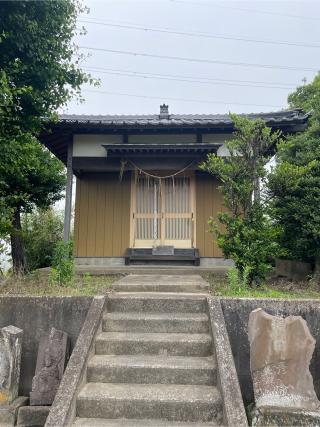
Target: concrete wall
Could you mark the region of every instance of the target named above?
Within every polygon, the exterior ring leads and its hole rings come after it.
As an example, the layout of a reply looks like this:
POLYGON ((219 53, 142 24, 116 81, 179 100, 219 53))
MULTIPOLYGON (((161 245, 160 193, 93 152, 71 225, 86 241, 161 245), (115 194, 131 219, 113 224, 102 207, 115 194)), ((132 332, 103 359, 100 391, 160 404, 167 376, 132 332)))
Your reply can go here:
POLYGON ((254 299, 241 299, 221 298, 221 304, 225 319, 236 367, 238 374, 243 397, 246 404, 253 401, 253 394, 251 377, 250 372, 250 350, 247 332, 248 321, 250 312, 258 307, 273 315, 287 316, 292 315, 301 315, 306 321, 311 333, 316 340, 316 345, 311 364, 310 370, 313 376, 315 389, 319 399, 320 397, 320 301, 310 300, 288 300, 254 299))
POLYGON ((71 340, 71 350, 73 348, 81 329, 92 300, 92 297, 46 297, 0 296, 0 328, 11 324, 23 330, 22 360, 19 395, 28 396, 31 389, 32 379, 34 375, 39 341, 41 336, 48 333, 52 326, 67 332, 71 340))

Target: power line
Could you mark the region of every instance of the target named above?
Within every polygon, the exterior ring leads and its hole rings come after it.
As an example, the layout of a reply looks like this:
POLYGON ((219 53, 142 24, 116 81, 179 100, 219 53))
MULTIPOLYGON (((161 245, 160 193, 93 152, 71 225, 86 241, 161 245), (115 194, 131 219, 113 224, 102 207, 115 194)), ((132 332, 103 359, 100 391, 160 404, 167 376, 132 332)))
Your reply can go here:
POLYGON ((215 2, 210 3, 206 2, 184 1, 186 0, 169 0, 169 1, 177 3, 181 3, 199 6, 217 7, 220 8, 238 10, 246 12, 247 12, 270 15, 284 17, 297 19, 316 20, 320 20, 320 18, 309 16, 304 16, 306 15, 300 16, 301 15, 284 14, 276 12, 264 11, 254 9, 250 9, 236 6, 229 6, 218 4, 215 2))
POLYGON ((181 57, 165 55, 153 54, 138 52, 127 51, 101 48, 83 46, 79 46, 80 48, 89 50, 106 52, 126 55, 147 57, 151 57, 161 59, 175 60, 187 62, 194 62, 205 63, 218 64, 232 66, 253 67, 257 68, 278 69, 290 71, 301 71, 318 72, 318 69, 314 68, 310 68, 287 66, 276 65, 262 64, 258 64, 242 62, 220 61, 216 60, 204 59, 198 59, 186 57, 181 57))
POLYGON ((219 79, 201 78, 195 79, 191 77, 185 76, 174 75, 166 74, 159 74, 140 72, 133 71, 127 70, 115 69, 111 69, 95 67, 83 67, 84 69, 89 71, 112 75, 116 75, 128 77, 135 77, 149 79, 154 79, 174 81, 205 84, 214 85, 236 86, 243 87, 265 88, 268 89, 279 89, 288 90, 297 88, 294 85, 290 86, 277 86, 270 84, 266 83, 266 85, 260 84, 257 82, 245 82, 219 79), (253 84, 246 84, 251 83, 253 84))
POLYGON ((115 28, 126 29, 131 29, 141 31, 150 32, 154 32, 186 36, 208 38, 215 39, 230 40, 254 43, 266 44, 279 45, 300 47, 315 48, 320 48, 320 44, 310 44, 286 41, 266 40, 257 39, 246 37, 241 37, 229 35, 219 34, 213 34, 198 32, 190 32, 183 30, 179 30, 168 28, 160 28, 148 27, 143 25, 139 25, 127 22, 101 21, 102 20, 97 21, 96 18, 88 18, 84 19, 79 19, 78 22, 111 27, 115 28))
MULTIPOLYGON (((236 80, 228 79, 228 80, 216 78, 204 77, 197 77, 198 79, 205 80, 222 82, 227 81, 225 82, 230 82, 251 83, 258 84, 275 85, 284 86, 290 89, 297 86, 297 83, 293 83, 271 82, 262 81, 240 80, 236 80)), ((164 74, 145 72, 139 72, 137 73, 144 74, 148 74, 157 76, 162 75, 160 76, 178 77, 194 79, 193 78, 192 76, 187 76, 171 74, 164 74)), ((116 69, 110 68, 96 67, 90 67, 98 70, 119 71, 130 72, 135 73, 135 71, 116 69)))
POLYGON ((184 98, 169 97, 161 95, 161 96, 142 95, 136 94, 125 93, 108 91, 99 91, 87 89, 83 89, 83 91, 93 93, 100 94, 104 94, 120 96, 134 97, 138 98, 151 99, 163 100, 167 101, 168 100, 179 101, 192 102, 212 104, 234 105, 262 107, 268 107, 283 108, 283 106, 277 105, 258 104, 250 103, 229 102, 221 101, 214 101, 184 98))

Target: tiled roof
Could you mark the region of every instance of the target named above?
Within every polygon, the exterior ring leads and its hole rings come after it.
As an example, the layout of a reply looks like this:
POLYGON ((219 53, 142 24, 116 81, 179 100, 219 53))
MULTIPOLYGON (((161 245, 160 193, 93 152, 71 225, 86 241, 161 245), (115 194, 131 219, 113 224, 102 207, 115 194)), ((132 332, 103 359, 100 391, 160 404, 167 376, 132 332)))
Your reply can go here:
MULTIPOLYGON (((155 126, 159 127, 182 126, 201 126, 232 125, 231 117, 227 114, 172 114, 167 118, 162 118, 156 115, 59 115, 59 122, 62 124, 68 124, 99 125, 114 127, 129 126, 155 126)), ((300 109, 295 109, 291 110, 285 110, 277 112, 242 114, 240 115, 253 119, 261 118, 270 124, 291 123, 303 123, 308 119, 309 114, 300 109)))

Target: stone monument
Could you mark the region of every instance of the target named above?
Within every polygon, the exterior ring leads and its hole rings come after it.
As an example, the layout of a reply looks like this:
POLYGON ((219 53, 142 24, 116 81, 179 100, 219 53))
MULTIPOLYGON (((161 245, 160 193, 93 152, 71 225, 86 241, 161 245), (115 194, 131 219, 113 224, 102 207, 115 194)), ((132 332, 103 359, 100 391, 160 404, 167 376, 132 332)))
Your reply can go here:
POLYGON ((0 329, 0 426, 13 426, 15 425, 19 408, 27 404, 29 398, 23 397, 18 397, 20 375, 21 357, 22 338, 23 330, 11 325, 0 329))
MULTIPOLYGON (((250 346, 250 364, 255 400, 255 414, 253 425, 271 425, 275 422, 286 422, 290 419, 299 417, 301 423, 304 414, 308 413, 309 418, 320 409, 320 403, 316 395, 313 384, 313 379, 309 370, 309 366, 315 346, 315 340, 311 335, 305 320, 300 316, 291 316, 284 318, 270 315, 260 308, 251 312, 249 318, 248 331, 250 346)), ((316 417, 318 422, 320 418, 316 417)))
POLYGON ((11 325, 0 329, 0 406, 12 403, 18 396, 19 382, 20 376, 21 354, 22 336, 23 330, 11 325))
POLYGON ((39 405, 43 406, 52 404, 56 393, 61 381, 63 374, 69 355, 69 340, 67 335, 65 332, 52 328, 49 335, 41 338, 39 345, 36 368, 36 372, 32 382, 32 390, 30 394, 30 405, 39 405))

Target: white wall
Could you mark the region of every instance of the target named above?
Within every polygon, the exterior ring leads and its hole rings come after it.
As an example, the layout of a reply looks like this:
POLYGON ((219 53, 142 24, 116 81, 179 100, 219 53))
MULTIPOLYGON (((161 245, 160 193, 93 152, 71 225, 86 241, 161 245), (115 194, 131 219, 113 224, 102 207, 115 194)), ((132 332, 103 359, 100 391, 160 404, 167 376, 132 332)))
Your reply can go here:
MULTIPOLYGON (((74 136, 73 153, 73 157, 106 157, 106 152, 102 144, 122 143, 122 135, 84 135, 80 134, 74 136)), ((129 135, 129 143, 196 143, 196 134, 179 134, 177 135, 129 135)), ((230 137, 230 135, 220 134, 205 134, 203 137, 203 143, 221 143, 230 137)))
POLYGON ((116 144, 122 142, 122 135, 75 135, 73 143, 73 157, 105 157, 106 153, 105 148, 101 145, 113 143, 116 144))

